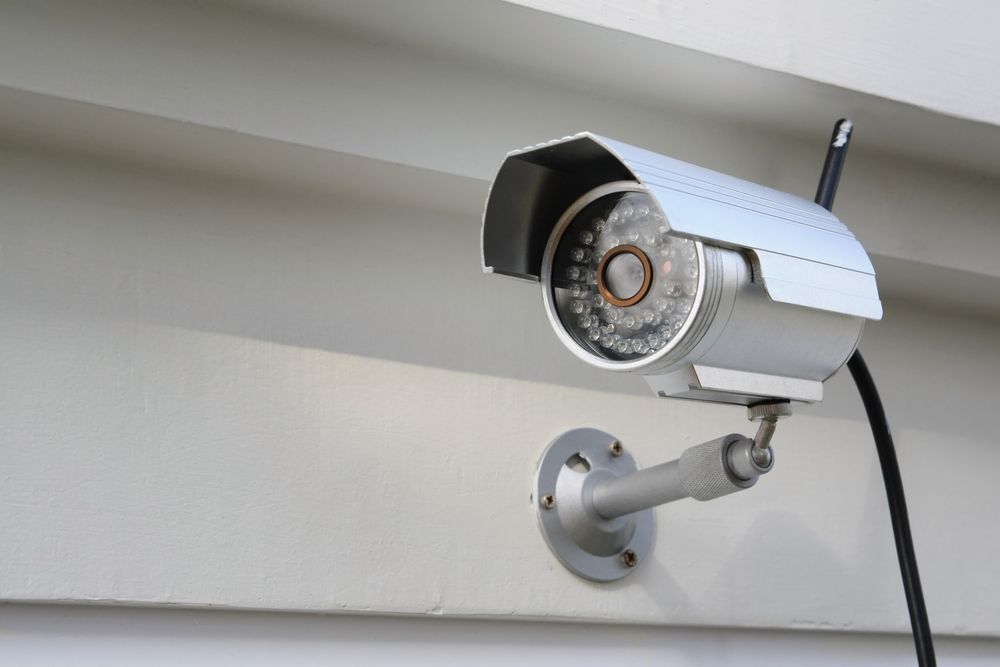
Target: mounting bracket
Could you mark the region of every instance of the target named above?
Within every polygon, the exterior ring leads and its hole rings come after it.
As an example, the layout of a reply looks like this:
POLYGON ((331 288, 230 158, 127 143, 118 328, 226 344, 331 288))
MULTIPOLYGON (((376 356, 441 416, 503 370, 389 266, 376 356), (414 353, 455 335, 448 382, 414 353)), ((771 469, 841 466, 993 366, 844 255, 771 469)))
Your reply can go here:
POLYGON ((593 428, 580 428, 565 432, 550 443, 539 461, 532 496, 542 534, 552 551, 569 570, 584 578, 601 582, 617 580, 627 575, 650 554, 655 536, 653 507, 687 497, 705 501, 752 487, 759 477, 773 469, 774 457, 769 445, 777 419, 791 414, 787 402, 751 406, 747 416, 760 423, 755 440, 732 434, 689 448, 678 459, 641 470, 619 440, 610 434, 593 428))

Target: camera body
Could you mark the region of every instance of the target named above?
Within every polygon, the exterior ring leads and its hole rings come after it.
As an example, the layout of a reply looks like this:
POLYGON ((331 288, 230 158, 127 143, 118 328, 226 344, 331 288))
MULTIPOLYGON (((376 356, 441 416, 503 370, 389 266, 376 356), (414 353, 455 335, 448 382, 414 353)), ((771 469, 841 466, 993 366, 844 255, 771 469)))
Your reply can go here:
POLYGON ((586 132, 508 154, 492 184, 482 224, 483 270, 541 283, 546 312, 559 339, 582 361, 606 370, 641 374, 657 395, 747 405, 776 401, 811 403, 822 400, 822 384, 848 360, 858 343, 866 319, 881 319, 882 312, 873 267, 863 247, 834 215, 818 205, 797 197, 586 132))

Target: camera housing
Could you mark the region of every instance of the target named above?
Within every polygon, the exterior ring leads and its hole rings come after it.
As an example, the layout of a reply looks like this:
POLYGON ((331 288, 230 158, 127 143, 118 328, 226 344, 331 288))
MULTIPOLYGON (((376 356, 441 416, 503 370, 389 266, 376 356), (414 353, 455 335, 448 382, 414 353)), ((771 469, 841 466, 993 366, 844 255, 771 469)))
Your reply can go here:
POLYGON ((483 270, 541 283, 546 313, 558 337, 575 356, 597 368, 643 375, 656 395, 747 405, 778 401, 810 403, 822 400, 822 384, 847 361, 857 345, 866 319, 881 319, 882 312, 873 267, 862 245, 831 212, 807 200, 586 132, 507 154, 491 186, 482 226, 483 270))

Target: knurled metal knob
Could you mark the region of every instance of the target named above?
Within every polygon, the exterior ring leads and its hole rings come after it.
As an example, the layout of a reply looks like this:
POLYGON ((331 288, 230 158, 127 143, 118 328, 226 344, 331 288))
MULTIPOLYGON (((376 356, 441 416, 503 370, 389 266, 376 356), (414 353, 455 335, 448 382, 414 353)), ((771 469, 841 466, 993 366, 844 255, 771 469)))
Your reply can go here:
POLYGON ((773 402, 769 403, 763 403, 750 406, 747 409, 747 416, 750 421, 755 422, 767 419, 771 419, 775 420, 792 415, 792 411, 790 403, 786 402, 773 402))

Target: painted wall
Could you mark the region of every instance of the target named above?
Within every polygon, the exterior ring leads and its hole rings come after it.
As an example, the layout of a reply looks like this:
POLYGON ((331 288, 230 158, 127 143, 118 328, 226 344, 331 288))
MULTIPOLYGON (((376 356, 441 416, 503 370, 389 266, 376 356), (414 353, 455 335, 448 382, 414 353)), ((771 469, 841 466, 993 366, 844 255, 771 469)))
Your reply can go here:
MULTIPOLYGON (((788 634, 761 630, 651 628, 640 626, 402 618, 119 608, 0 605, 4 656, 21 667, 46 667, 69 664, 100 667, 184 664, 192 667, 230 665, 369 665, 373 667, 411 665, 442 667, 476 665, 505 667, 512 664, 540 663, 557 667, 593 667, 623 663, 640 667, 666 664, 686 667, 734 664, 749 667, 769 667, 776 664, 901 667, 913 665, 908 638, 902 636, 800 631, 788 634)), ((937 644, 941 664, 964 667, 995 664, 996 641, 943 638, 937 644)))
MULTIPOLYGON (((851 385, 841 376, 828 385, 829 401, 784 425, 778 441, 779 469, 753 491, 707 504, 682 504, 662 510, 656 560, 620 585, 602 587, 576 580, 554 563, 537 533, 526 496, 534 460, 547 440, 569 427, 587 423, 613 431, 645 463, 673 457, 690 444, 749 426, 739 409, 659 400, 646 395, 641 379, 604 377, 573 362, 545 327, 535 288, 479 274, 475 217, 370 202, 290 196, 203 177, 12 151, 3 159, 2 378, 5 465, 2 596, 10 599, 108 600, 292 609, 543 616, 708 624, 901 630, 906 625, 876 463, 851 385), (754 581, 737 564, 749 560, 770 563, 770 574, 754 581)), ((989 389, 1000 370, 991 323, 936 314, 889 300, 885 322, 869 327, 864 344, 894 415, 931 605, 940 630, 990 635, 998 625, 998 582, 990 577, 999 535, 984 529, 995 492, 990 481, 1000 454, 990 443, 989 389), (961 408, 958 397, 942 398, 942 387, 978 388, 963 397, 969 417, 957 429, 945 429, 938 411, 961 408), (947 443, 951 474, 940 476, 942 439, 947 443), (955 544, 977 546, 961 552, 962 567, 955 567, 955 544)))
POLYGON ((995 124, 1000 120, 1000 104, 992 72, 1000 63, 991 28, 1000 18, 1000 9, 995 3, 978 0, 945 1, 939 0, 867 2, 863 0, 814 0, 808 4, 791 0, 767 0, 751 3, 727 2, 677 2, 658 0, 509 0, 522 5, 767 68, 924 107, 940 112, 995 124))
MULTIPOLYGON (((105 610, 16 604, 2 608, 9 655, 25 657, 50 639, 81 660, 100 661, 102 644, 132 635, 131 651, 211 645, 221 652, 257 635, 263 651, 294 650, 302 663, 361 650, 386 662, 407 653, 418 635, 434 648, 467 631, 457 656, 472 656, 517 639, 575 660, 635 640, 639 664, 671 646, 680 665, 740 659, 796 664, 805 653, 828 655, 831 664, 908 660, 907 622, 877 464, 860 405, 846 374, 827 383, 827 400, 780 426, 776 470, 751 491, 704 504, 686 501, 661 509, 654 557, 622 583, 602 587, 575 579, 552 558, 537 532, 527 498, 535 459, 548 441, 563 430, 586 424, 614 432, 644 465, 675 457, 689 445, 750 426, 739 409, 654 399, 639 378, 605 376, 576 362, 547 329, 536 288, 479 273, 479 217, 490 171, 505 149, 585 127, 636 141, 646 130, 655 148, 770 185, 809 194, 830 124, 822 117, 811 136, 641 98, 628 107, 597 93, 535 77, 483 54, 452 58, 416 43, 380 43, 376 35, 238 7, 99 3, 95 7, 120 10, 110 24, 63 3, 10 4, 0 78, 0 599, 16 602, 89 603, 447 617, 434 622, 260 614, 105 610), (73 36, 72 49, 38 49, 44 34, 73 36), (511 619, 600 623, 596 626, 498 622, 511 619), (249 39, 210 41, 216 29, 249 39), (159 29, 139 40, 144 17, 159 29), (746 576, 748 562, 765 564, 757 577, 746 576), (537 100, 529 115, 514 102, 537 100)), ((932 622, 957 664, 984 664, 1000 655, 1000 587, 993 473, 1000 465, 991 409, 1000 365, 998 182, 989 161, 968 165, 964 140, 997 141, 996 129, 832 92, 880 125, 897 109, 917 130, 943 122, 958 140, 940 162, 906 152, 891 136, 865 144, 863 125, 837 206, 873 253, 885 300, 886 319, 867 328, 863 345, 893 419, 932 622)))

